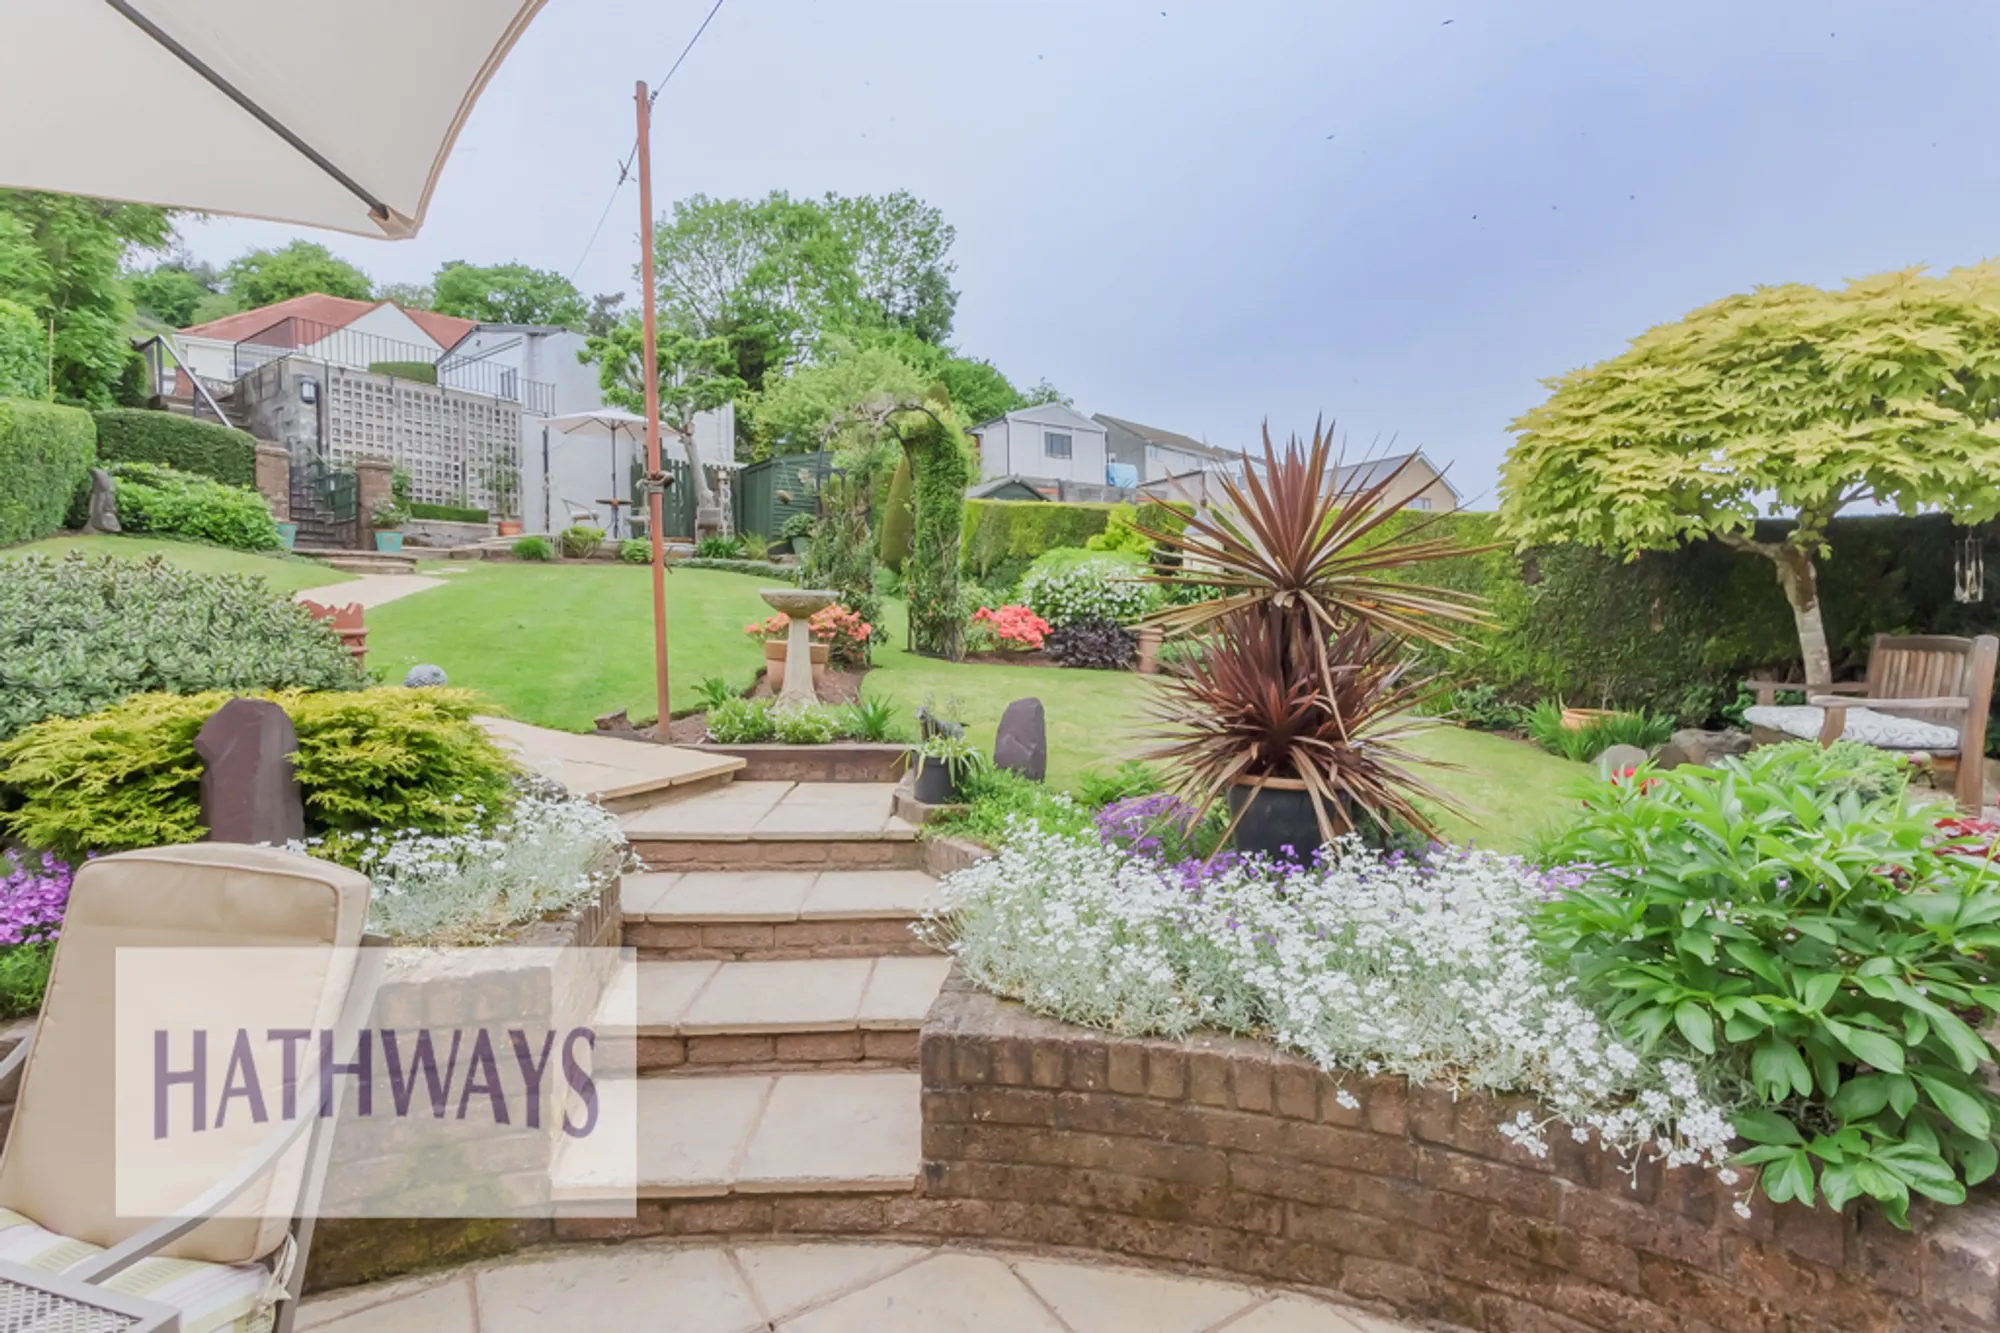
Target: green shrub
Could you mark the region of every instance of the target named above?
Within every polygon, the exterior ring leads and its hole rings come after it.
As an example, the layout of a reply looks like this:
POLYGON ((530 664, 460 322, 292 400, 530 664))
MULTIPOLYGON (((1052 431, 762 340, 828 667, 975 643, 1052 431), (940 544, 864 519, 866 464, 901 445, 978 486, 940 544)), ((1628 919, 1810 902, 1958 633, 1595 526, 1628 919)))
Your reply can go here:
POLYGON ((859 692, 854 702, 847 707, 843 730, 844 734, 858 741, 873 743, 888 743, 907 739, 907 735, 900 723, 896 703, 892 698, 872 694, 864 690, 859 692))
POLYGON ((746 560, 719 560, 694 557, 676 562, 679 568, 704 569, 741 574, 779 583, 792 584, 797 581, 798 566, 773 563, 763 563, 746 560))
POLYGON ((1135 506, 1121 503, 1113 506, 1104 531, 1087 539, 1084 545, 1087 550, 1135 555, 1143 558, 1150 557, 1154 543, 1135 529, 1133 523, 1138 511, 1135 506))
POLYGON ((879 558, 882 566, 900 576, 910 551, 914 522, 912 506, 913 484, 910 461, 906 455, 898 463, 893 475, 880 523, 879 558))
MULTIPOLYGON (((329 837, 317 851, 338 860, 356 850, 345 839, 375 827, 443 834, 491 827, 508 807, 515 765, 472 718, 477 700, 465 690, 382 687, 367 690, 267 694, 287 710, 299 738, 295 767, 303 791, 309 831, 329 837)), ((140 694, 85 717, 50 717, 0 744, 0 764, 12 807, 0 815, 0 829, 14 839, 73 861, 86 854, 188 842, 203 836, 199 806, 201 764, 193 749, 201 724, 233 694, 213 691, 194 695, 140 694)))
POLYGON ((55 945, 51 943, 28 943, 12 946, 0 946, 0 1019, 34 1018, 39 1012, 51 969, 55 945))
POLYGON ((751 744, 769 741, 774 733, 774 722, 767 701, 736 698, 719 703, 707 711, 706 723, 709 740, 722 744, 751 744))
POLYGON ((165 411, 117 408, 93 413, 97 434, 97 456, 104 463, 142 463, 155 464, 199 475, 230 486, 252 488, 256 485, 254 438, 244 432, 212 422, 196 420, 165 411))
POLYGON ((1106 555, 1093 553, 1090 559, 1033 570, 1022 580, 1021 596, 1028 607, 1057 629, 1090 622, 1107 622, 1117 625, 1130 625, 1158 604, 1154 586, 1134 581, 1137 565, 1106 555))
POLYGON ((59 529, 78 488, 87 484, 87 475, 95 455, 95 433, 90 415, 82 410, 18 398, 0 398, 0 546, 33 540, 59 529))
POLYGON ((1504 698, 1493 685, 1480 683, 1453 690, 1445 699, 1445 713, 1465 727, 1476 730, 1520 730, 1525 724, 1524 709, 1504 698))
POLYGON ((1113 505, 1025 501, 971 500, 966 502, 961 547, 961 571, 985 582, 1007 563, 1021 567, 1046 551, 1062 547, 1083 548, 1088 539, 1105 531, 1113 505))
POLYGON ((722 705, 741 696, 741 692, 726 678, 712 675, 704 678, 697 687, 697 697, 703 709, 711 709, 722 705))
POLYGON ((362 672, 331 627, 257 577, 196 572, 175 566, 158 556, 136 561, 72 554, 59 560, 34 555, 0 563, 0 739, 51 716, 82 716, 139 693, 300 688, 330 690, 358 688, 362 672))
POLYGON ((389 360, 370 363, 367 368, 370 373, 383 375, 435 385, 438 381, 436 364, 430 362, 389 360))
POLYGON ((602 546, 606 534, 601 527, 579 524, 564 529, 560 536, 562 554, 567 558, 588 559, 595 556, 602 546))
POLYGON ((925 836, 957 836, 996 846, 1007 832, 1010 821, 1017 819, 1051 832, 1079 836, 1093 833, 1090 810, 1070 797, 1051 791, 1047 786, 1009 770, 987 765, 967 774, 959 784, 962 809, 944 811, 924 828, 925 836))
POLYGON ((842 734, 842 718, 836 711, 823 705, 773 708, 770 713, 773 739, 783 744, 825 744, 833 741, 842 734))
POLYGON ((1584 725, 1573 728, 1563 725, 1563 708, 1559 701, 1542 700, 1526 712, 1523 724, 1530 737, 1545 750, 1576 762, 1591 762, 1609 746, 1623 744, 1649 750, 1663 744, 1671 738, 1675 723, 1671 717, 1640 710, 1589 719, 1584 725))
POLYGON ((40 401, 48 397, 50 388, 47 329, 29 307, 0 298, 0 396, 40 401))
POLYGON ((1583 818, 1549 850, 1580 867, 1585 882, 1547 905, 1539 928, 1549 948, 1639 1050, 1681 1052, 1753 1102, 1733 1118, 1771 1200, 1825 1201, 1836 1210, 1857 1196, 1873 1197, 1902 1226, 1912 1193, 1953 1204, 1995 1171, 1995 1097, 1981 1073, 1996 1054, 1983 1036, 2000 1006, 1988 952, 2000 944, 2000 881, 1990 847, 1946 840, 1933 812, 1909 809, 1896 759, 1860 747, 1798 744, 1766 748, 1713 769, 1690 766, 1592 786, 1583 818))
POLYGON ((619 558, 622 562, 634 564, 649 564, 651 559, 651 548, 649 539, 627 538, 620 541, 618 552, 619 558))
POLYGON ((513 556, 524 561, 551 561, 554 557, 554 551, 547 538, 537 534, 524 536, 515 542, 510 549, 513 556))
POLYGON ((411 518, 447 522, 482 524, 490 521, 490 511, 480 508, 430 504, 412 501, 405 506, 411 518))
POLYGON ((283 545, 267 501, 255 490, 225 485, 207 477, 154 464, 121 463, 108 468, 117 483, 116 503, 120 526, 127 531, 200 540, 240 550, 276 550, 283 545))
POLYGON ((711 536, 703 538, 696 543, 694 550, 695 556, 705 559, 728 560, 743 559, 747 551, 742 538, 735 536, 711 536))
POLYGON ((1151 795, 1164 790, 1166 782, 1157 770, 1137 760, 1125 760, 1110 772, 1092 771, 1083 774, 1077 785, 1077 800, 1094 809, 1130 798, 1151 795))

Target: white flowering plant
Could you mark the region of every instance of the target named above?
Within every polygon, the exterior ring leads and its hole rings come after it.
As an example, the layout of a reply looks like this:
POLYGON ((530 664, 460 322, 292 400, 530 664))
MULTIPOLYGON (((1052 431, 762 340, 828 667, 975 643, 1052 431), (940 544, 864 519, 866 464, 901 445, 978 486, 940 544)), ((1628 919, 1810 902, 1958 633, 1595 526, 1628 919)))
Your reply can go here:
MULTIPOLYGON (((343 856, 372 879, 370 927, 399 942, 441 945, 478 943, 500 939, 513 927, 570 910, 595 895, 631 865, 629 847, 615 816, 592 801, 570 796, 560 787, 533 779, 523 784, 512 805, 479 831, 442 835, 386 828, 347 837, 343 856)), ((320 839, 291 844, 292 850, 319 854, 320 839)))
POLYGON ((1325 1069, 1445 1081, 1459 1087, 1533 1094, 1547 1114, 1524 1113, 1506 1132, 1528 1152, 1544 1156, 1552 1124, 1637 1160, 1724 1167, 1731 1139, 1729 1088, 1702 1057, 1649 1057, 1619 1038, 1563 968, 1549 962, 1536 937, 1537 915, 1573 879, 1489 852, 1463 849, 1419 857, 1370 851, 1351 838, 1301 868, 1231 854, 1170 865, 1113 839, 1016 823, 994 856, 946 879, 940 906, 919 932, 951 952, 974 982, 1054 1017, 1123 1034, 1179 1036, 1203 1027, 1263 1037, 1309 1057, 1325 1069))
POLYGON ((1106 621, 1122 626, 1134 623, 1157 605, 1160 597, 1153 585, 1140 581, 1132 565, 1108 559, 1034 569, 1021 581, 1020 594, 1029 609, 1049 625, 1058 629, 1085 622, 1106 621))
POLYGON ((1896 1225, 1905 1225, 1912 1194, 1954 1204, 2000 1165, 2000 1103, 1983 1076, 1996 1056, 1985 1035, 2000 1008, 1990 955, 2000 944, 2000 879, 1987 826, 1912 809, 1898 760, 1858 746, 1802 744, 1763 748, 1714 768, 1641 769, 1621 782, 1594 784, 1583 819, 1544 851, 1583 868, 1583 882, 1543 910, 1542 935, 1556 961, 1572 963, 1587 996, 1604 1006, 1622 1039, 1644 1054, 1708 1061, 1752 1095, 1733 1117, 1769 1198, 1841 1206, 1856 1196, 1873 1197, 1896 1225))

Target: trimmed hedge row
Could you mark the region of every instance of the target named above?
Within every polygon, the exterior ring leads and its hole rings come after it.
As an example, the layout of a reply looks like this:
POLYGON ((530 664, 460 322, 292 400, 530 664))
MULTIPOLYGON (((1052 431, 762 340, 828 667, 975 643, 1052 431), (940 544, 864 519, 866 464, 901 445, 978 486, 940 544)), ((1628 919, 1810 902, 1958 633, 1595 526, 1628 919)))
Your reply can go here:
MULTIPOLYGON (((1518 555, 1510 547, 1413 571, 1403 578, 1476 592, 1488 598, 1497 625, 1437 665, 1524 697, 1556 695, 1576 705, 1652 708, 1691 723, 1714 718, 1737 700, 1739 680, 1763 670, 1798 677, 1799 650, 1793 616, 1769 561, 1709 541, 1625 562, 1576 546, 1543 547, 1518 555)), ((1989 601, 1962 605, 1954 600, 1954 560, 1969 536, 1988 561, 2000 561, 2000 522, 1966 529, 1939 515, 1889 516, 1836 518, 1828 530, 1831 554, 1818 563, 1823 612, 1837 672, 1859 675, 1876 633, 1968 635, 1992 631, 2000 616, 1989 601)), ((1470 547, 1496 540, 1493 514, 1405 514, 1384 525, 1384 538, 1423 522, 1470 547)), ((1759 540, 1782 540, 1786 523, 1759 523, 1759 540)))
POLYGON ((370 373, 378 374, 435 385, 437 381, 437 367, 433 363, 418 361, 380 361, 370 363, 367 368, 370 373))
POLYGON ((46 397, 50 388, 47 331, 31 309, 16 302, 0 299, 0 396, 40 400, 46 397))
POLYGON ((60 529, 77 489, 84 485, 95 455, 96 439, 90 413, 80 409, 17 398, 0 398, 0 546, 35 539, 60 529))
POLYGON ((255 441, 250 435, 226 426, 155 410, 119 408, 95 412, 98 457, 106 463, 151 463, 205 476, 228 485, 255 488, 255 441))
POLYGON ((691 557, 673 563, 677 568, 702 569, 746 575, 789 584, 797 583, 799 566, 742 559, 691 557))
POLYGON ((995 581, 996 574, 1010 582, 1041 553, 1059 547, 1083 547, 1088 538, 1104 531, 1113 506, 1109 504, 987 500, 967 500, 961 539, 961 572, 982 582, 995 581))
POLYGON ((489 521, 490 515, 487 509, 411 502, 407 507, 412 518, 437 521, 482 524, 489 521))

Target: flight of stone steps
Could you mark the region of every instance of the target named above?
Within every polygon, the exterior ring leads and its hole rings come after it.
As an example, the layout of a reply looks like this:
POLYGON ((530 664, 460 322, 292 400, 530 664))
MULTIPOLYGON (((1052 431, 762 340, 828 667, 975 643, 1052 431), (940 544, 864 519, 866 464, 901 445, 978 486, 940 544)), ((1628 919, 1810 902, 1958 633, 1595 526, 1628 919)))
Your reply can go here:
MULTIPOLYGON (((623 880, 624 942, 637 952, 608 989, 598 1026, 611 1034, 630 1023, 637 1069, 603 1084, 606 1124, 636 1124, 640 1198, 709 1198, 742 1194, 877 1194, 914 1190, 921 1161, 917 1036, 950 964, 910 932, 936 893, 936 880, 922 870, 915 828, 892 815, 890 784, 730 781, 621 816, 645 870, 623 880)), ((614 1133, 574 1142, 559 1168, 559 1190, 574 1198, 616 1192, 617 1165, 605 1157, 621 1140, 614 1133)))

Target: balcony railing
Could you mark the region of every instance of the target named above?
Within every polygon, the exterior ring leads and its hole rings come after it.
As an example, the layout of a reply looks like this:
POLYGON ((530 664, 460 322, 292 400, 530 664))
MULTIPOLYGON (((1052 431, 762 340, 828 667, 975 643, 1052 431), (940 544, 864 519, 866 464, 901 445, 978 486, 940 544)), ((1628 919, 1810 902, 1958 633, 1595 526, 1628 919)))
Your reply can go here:
POLYGON ((345 327, 288 316, 234 344, 234 374, 239 379, 263 366, 296 355, 352 369, 432 381, 443 387, 519 403, 530 414, 549 415, 553 412, 554 385, 522 378, 513 367, 486 361, 441 356, 434 347, 400 341, 345 327), (428 368, 430 374, 413 373, 418 366, 428 368))

